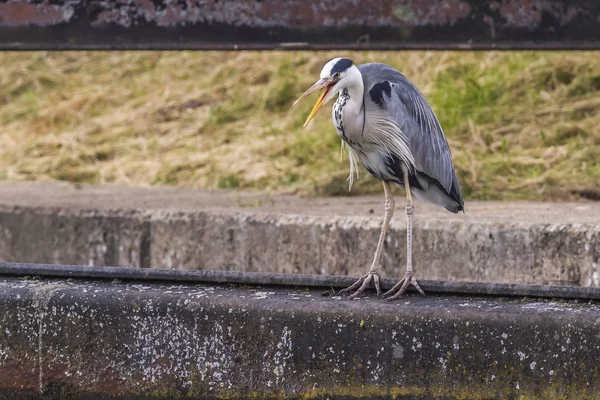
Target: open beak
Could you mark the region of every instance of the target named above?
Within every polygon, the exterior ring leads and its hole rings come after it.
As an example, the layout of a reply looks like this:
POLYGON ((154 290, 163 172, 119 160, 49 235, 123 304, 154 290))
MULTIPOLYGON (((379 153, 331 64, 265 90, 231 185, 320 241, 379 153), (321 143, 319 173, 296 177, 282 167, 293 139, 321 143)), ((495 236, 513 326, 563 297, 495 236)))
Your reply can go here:
POLYGON ((328 79, 320 79, 304 93, 294 102, 294 105, 307 96, 316 91, 324 88, 325 89, 317 101, 309 115, 303 126, 305 127, 315 115, 322 105, 333 85, 328 79))

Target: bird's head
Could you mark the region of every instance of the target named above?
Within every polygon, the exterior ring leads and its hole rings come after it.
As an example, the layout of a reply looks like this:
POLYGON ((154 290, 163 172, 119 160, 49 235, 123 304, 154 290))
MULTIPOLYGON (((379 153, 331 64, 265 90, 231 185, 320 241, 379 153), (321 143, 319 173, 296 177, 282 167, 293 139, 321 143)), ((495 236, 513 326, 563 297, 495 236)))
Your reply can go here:
POLYGON ((323 89, 322 93, 313 108, 304 124, 305 127, 315 115, 320 108, 327 103, 342 89, 350 86, 357 78, 357 72, 360 79, 360 73, 354 64, 352 60, 345 58, 334 58, 325 63, 320 74, 320 79, 297 99, 294 104, 298 103, 303 98, 316 91, 323 89))

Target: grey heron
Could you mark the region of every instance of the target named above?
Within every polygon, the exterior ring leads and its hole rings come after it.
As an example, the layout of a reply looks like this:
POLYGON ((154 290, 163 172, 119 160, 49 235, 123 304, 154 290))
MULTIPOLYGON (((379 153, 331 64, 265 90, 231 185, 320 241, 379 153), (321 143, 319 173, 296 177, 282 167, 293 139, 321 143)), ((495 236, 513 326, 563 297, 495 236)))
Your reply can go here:
POLYGON ((320 79, 302 95, 294 104, 315 91, 324 90, 304 123, 305 127, 321 107, 338 95, 332 110, 333 123, 343 145, 347 146, 350 160, 350 191, 357 168, 357 159, 367 171, 383 182, 385 198, 385 211, 380 236, 372 263, 367 273, 341 292, 353 292, 352 297, 359 295, 373 282, 379 297, 381 295, 379 270, 382 257, 382 248, 395 207, 391 187, 392 183, 404 189, 406 194, 407 243, 406 273, 393 288, 382 295, 390 300, 398 299, 411 284, 424 296, 412 269, 412 233, 414 209, 412 197, 441 206, 454 213, 464 210, 464 203, 447 141, 436 115, 423 95, 404 75, 389 65, 378 63, 370 63, 357 66, 348 58, 334 58, 325 63, 320 74, 320 79))

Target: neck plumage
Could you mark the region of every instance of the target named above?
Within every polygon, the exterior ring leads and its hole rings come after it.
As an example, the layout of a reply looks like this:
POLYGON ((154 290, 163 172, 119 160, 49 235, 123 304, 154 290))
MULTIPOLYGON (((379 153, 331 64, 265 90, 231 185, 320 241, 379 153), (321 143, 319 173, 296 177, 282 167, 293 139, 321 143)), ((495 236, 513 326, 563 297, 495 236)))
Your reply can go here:
POLYGON ((363 97, 364 93, 364 86, 363 82, 362 75, 356 66, 352 66, 348 71, 348 75, 346 79, 348 82, 344 89, 346 89, 350 98, 350 103, 346 106, 351 106, 352 111, 358 105, 358 111, 362 110, 363 97))
MULTIPOLYGON (((342 131, 342 138, 350 143, 358 141, 362 137, 364 128, 365 118, 365 111, 363 107, 364 86, 361 72, 353 65, 344 81, 344 85, 339 92, 339 97, 337 102, 340 112, 339 117, 343 126, 338 129, 342 131)), ((334 123, 336 118, 334 115, 334 123)))

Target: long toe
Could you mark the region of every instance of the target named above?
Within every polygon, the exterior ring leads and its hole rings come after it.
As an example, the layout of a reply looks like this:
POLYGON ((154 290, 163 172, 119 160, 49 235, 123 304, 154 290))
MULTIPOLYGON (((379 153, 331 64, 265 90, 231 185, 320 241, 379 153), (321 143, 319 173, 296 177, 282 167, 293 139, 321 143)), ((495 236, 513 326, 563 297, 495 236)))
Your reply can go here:
POLYGON ((362 294, 366 288, 367 288, 371 281, 373 277, 372 275, 367 275, 362 284, 350 297, 350 298, 354 298, 362 294))
POLYGON ((357 281, 350 286, 346 288, 342 289, 338 292, 340 294, 350 292, 357 289, 358 288, 362 285, 367 275, 360 277, 357 281))
POLYGON ((426 296, 424 291, 422 289, 418 283, 418 281, 413 277, 411 281, 411 285, 415 287, 418 292, 423 296, 426 296))
POLYGON ((394 285, 391 289, 387 291, 380 297, 385 298, 386 298, 397 292, 403 285, 406 279, 407 278, 402 278, 401 280, 394 285))
POLYGON ((419 285, 414 275, 410 274, 406 274, 394 287, 383 295, 386 301, 391 301, 399 299, 404 294, 406 290, 409 286, 413 286, 421 295, 425 296, 424 292, 419 285))
POLYGON ((373 281, 378 295, 379 296, 381 292, 380 289, 380 279, 377 273, 368 273, 357 280, 354 284, 347 288, 340 290, 339 293, 347 293, 356 290, 350 297, 354 298, 364 293, 364 291, 368 288, 370 283, 373 281))
POLYGON ((376 290, 377 296, 380 297, 381 295, 380 283, 380 279, 379 275, 374 275, 374 283, 376 290))

